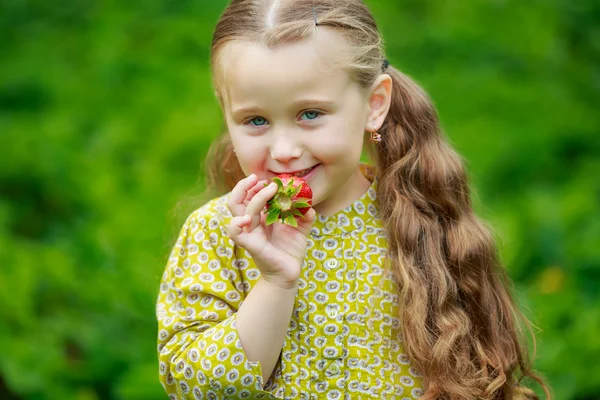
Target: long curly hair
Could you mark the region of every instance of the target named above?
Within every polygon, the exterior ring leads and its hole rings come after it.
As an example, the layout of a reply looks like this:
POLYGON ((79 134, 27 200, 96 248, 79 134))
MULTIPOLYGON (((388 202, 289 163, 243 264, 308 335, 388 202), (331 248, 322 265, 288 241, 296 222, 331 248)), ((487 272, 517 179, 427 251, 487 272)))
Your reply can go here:
MULTIPOLYGON (((518 309, 511 295, 511 283, 506 271, 500 263, 494 238, 489 230, 473 212, 467 176, 460 157, 444 138, 435 108, 426 93, 405 74, 390 65, 385 72, 391 76, 393 83, 391 107, 380 132, 384 140, 376 146, 366 145, 379 174, 378 199, 388 240, 388 261, 401 292, 400 302, 403 342, 411 361, 424 377, 424 399, 538 399, 536 392, 525 386, 524 377, 537 381, 549 400, 551 392, 542 378, 531 370, 533 362, 528 355, 526 344, 527 332, 531 334, 535 350, 535 335, 528 320, 518 309)), ((225 71, 219 60, 224 44, 238 40, 258 42, 270 47, 305 39, 322 27, 336 30, 345 38, 353 50, 347 64, 343 67, 362 88, 367 90, 381 73, 385 57, 382 37, 370 12, 360 0, 274 0, 233 0, 223 13, 214 32, 211 53, 211 65, 217 97, 223 107, 222 91, 226 80, 225 71)), ((209 187, 216 191, 229 191, 244 175, 234 153, 230 139, 225 128, 209 149, 205 166, 209 187)))

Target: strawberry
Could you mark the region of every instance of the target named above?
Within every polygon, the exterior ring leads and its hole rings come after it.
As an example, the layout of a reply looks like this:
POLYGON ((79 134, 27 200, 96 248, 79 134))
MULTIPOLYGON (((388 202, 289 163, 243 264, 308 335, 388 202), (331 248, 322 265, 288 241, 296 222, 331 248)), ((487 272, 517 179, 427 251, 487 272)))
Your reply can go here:
POLYGON ((266 204, 267 216, 266 224, 269 225, 277 221, 296 227, 297 227, 297 218, 301 217, 307 213, 312 205, 312 190, 304 179, 287 174, 280 174, 272 179, 277 184, 278 189, 275 195, 266 204))

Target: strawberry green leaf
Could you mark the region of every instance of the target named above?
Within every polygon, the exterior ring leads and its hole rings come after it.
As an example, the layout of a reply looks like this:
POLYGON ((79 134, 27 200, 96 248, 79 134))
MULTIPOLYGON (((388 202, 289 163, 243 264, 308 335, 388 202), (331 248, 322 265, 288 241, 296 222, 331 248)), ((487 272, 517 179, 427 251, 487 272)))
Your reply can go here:
POLYGON ((278 213, 271 213, 269 212, 267 216, 266 223, 267 226, 272 224, 276 222, 278 219, 278 213))
POLYGON ((276 177, 274 177, 273 180, 277 185, 278 186, 278 190, 284 190, 283 182, 282 182, 280 178, 276 177))
POLYGON ((297 222, 295 218, 292 214, 288 214, 285 219, 285 223, 294 227, 298 227, 297 222))
POLYGON ((306 202, 296 202, 295 200, 294 205, 294 207, 297 208, 306 208, 311 206, 306 202))
POLYGON ((267 215, 275 215, 275 217, 278 217, 279 215, 280 209, 279 211, 276 207, 272 207, 267 211, 267 215))

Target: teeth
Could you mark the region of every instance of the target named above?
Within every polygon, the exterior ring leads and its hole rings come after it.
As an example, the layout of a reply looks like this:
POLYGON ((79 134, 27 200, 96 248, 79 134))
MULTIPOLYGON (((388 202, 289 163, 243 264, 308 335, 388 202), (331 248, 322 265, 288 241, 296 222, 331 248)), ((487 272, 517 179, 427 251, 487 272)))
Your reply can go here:
POLYGON ((309 168, 305 170, 301 171, 298 173, 296 173, 296 176, 302 177, 303 176, 310 172, 314 167, 310 167, 312 168, 309 168))

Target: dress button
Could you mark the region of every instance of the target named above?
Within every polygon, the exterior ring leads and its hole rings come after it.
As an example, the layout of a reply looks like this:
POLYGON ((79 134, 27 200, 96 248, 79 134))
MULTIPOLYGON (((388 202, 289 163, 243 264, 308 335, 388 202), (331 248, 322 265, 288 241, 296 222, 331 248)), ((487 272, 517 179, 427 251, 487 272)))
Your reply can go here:
POLYGON ((330 377, 338 375, 340 372, 340 368, 337 362, 335 362, 331 364, 326 371, 326 375, 330 377))
POLYGON ((338 313, 337 309, 333 308, 329 308, 327 311, 327 313, 328 317, 333 319, 337 317, 338 313))
POLYGON ((326 226, 327 230, 328 230, 332 231, 336 229, 337 225, 337 224, 331 221, 329 222, 327 222, 325 226, 326 226))
POLYGON ((311 394, 310 397, 311 400, 317 400, 318 398, 316 394, 311 394))
POLYGON ((325 265, 328 269, 332 269, 336 268, 339 264, 339 261, 336 259, 329 259, 325 261, 325 265))

